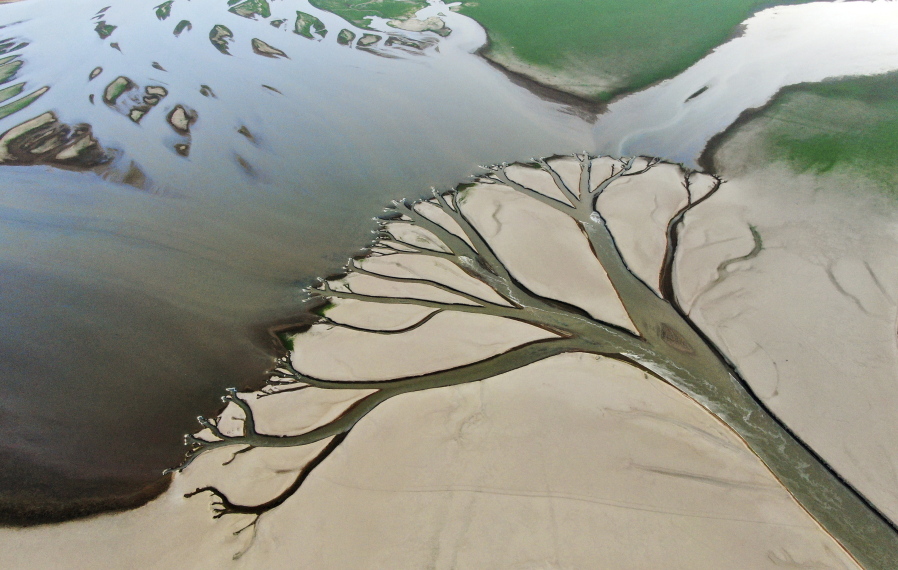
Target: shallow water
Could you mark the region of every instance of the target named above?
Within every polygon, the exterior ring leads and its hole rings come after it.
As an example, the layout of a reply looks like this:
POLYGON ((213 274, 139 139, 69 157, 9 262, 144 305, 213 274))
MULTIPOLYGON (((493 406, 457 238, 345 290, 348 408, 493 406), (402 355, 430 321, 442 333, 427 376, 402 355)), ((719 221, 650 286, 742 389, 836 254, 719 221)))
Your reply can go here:
POLYGON ((265 333, 266 324, 287 321, 301 310, 299 285, 336 270, 367 240, 371 217, 391 198, 421 195, 428 187, 453 185, 485 163, 589 148, 592 139, 589 124, 565 107, 538 99, 471 53, 486 37, 477 24, 442 7, 453 33, 446 39, 427 32, 406 36, 440 41, 418 53, 383 49, 389 58, 337 43, 337 31, 349 25, 302 2, 273 4, 271 20, 300 10, 317 15, 330 29, 322 42, 292 33, 292 18, 283 30, 227 12, 218 1, 175 2, 169 19, 158 21, 153 2, 119 3, 103 13, 104 21, 118 26, 106 40, 99 38, 91 18, 106 2, 31 1, 0 7, 3 22, 31 19, 0 30, 4 35, 30 40, 19 75, 30 90, 48 84, 51 91, 24 110, 0 121, 1 131, 50 109, 65 123, 89 123, 99 143, 119 154, 106 176, 114 180, 135 163, 147 181, 138 187, 109 182, 93 172, 69 172, 41 166, 0 169, 0 454, 20 468, 39 466, 44 482, 3 481, 6 498, 36 487, 41 497, 97 493, 89 481, 119 479, 135 488, 181 460, 181 434, 194 429, 196 413, 213 410, 223 387, 258 382, 272 362, 275 344, 265 333), (139 85, 163 85, 169 94, 137 123, 100 101, 107 85, 121 75, 139 85), (198 112, 189 136, 189 157, 178 156, 173 146, 185 140, 165 120, 177 103, 198 112), (209 41, 208 30, 222 22, 235 34, 227 57, 209 41), (251 38, 259 38, 290 56, 271 60, 252 52, 251 38), (176 38, 171 31, 182 18, 194 26, 176 38), (200 85, 210 86, 216 98, 201 95, 200 85), (89 82, 90 72, 100 65, 104 72, 89 82), (237 132, 245 126, 253 140, 237 132))
POLYGON ((595 126, 597 146, 610 154, 660 156, 695 167, 709 139, 732 124, 745 110, 763 106, 784 86, 845 76, 884 73, 898 68, 898 3, 877 1, 873 2, 822 2, 793 6, 780 6, 763 11, 746 21, 741 36, 723 45, 676 77, 613 103, 595 126))

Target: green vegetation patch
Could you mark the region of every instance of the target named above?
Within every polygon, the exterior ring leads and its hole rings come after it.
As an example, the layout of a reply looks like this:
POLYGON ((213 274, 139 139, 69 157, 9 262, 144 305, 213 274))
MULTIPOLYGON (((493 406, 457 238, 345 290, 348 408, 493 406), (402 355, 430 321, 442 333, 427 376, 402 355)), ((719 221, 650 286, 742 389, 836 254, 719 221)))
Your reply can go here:
POLYGON ((252 19, 255 19, 256 14, 264 18, 269 18, 271 15, 270 7, 267 0, 246 0, 238 4, 233 5, 240 0, 229 0, 228 4, 232 6, 229 11, 240 16, 252 19))
POLYGON ((109 37, 118 26, 108 24, 104 21, 99 21, 96 26, 95 30, 101 39, 105 39, 109 37))
POLYGON ((159 20, 165 20, 170 16, 171 12, 171 8, 173 4, 173 0, 169 0, 155 7, 155 11, 156 15, 159 20))
POLYGON ((322 38, 326 36, 327 32, 325 25, 321 20, 314 16, 305 12, 297 11, 294 32, 302 36, 310 39, 314 39, 314 34, 318 34, 322 38))
POLYGON ((6 54, 15 51, 19 50, 29 45, 29 42, 20 42, 16 45, 15 40, 8 39, 6 40, 0 41, 0 55, 6 54))
POLYGON ((229 42, 233 40, 233 34, 230 29, 223 25, 216 25, 210 30, 209 37, 210 41, 217 50, 226 55, 230 55, 229 50, 229 42))
POLYGON ((336 14, 357 27, 369 29, 369 21, 367 17, 373 16, 391 19, 401 19, 409 17, 429 4, 425 1, 421 0, 310 0, 310 4, 315 7, 336 14))
MULTIPOLYGON (((599 100, 607 100, 620 93, 639 89, 659 80, 677 75, 731 36, 739 24, 755 11, 772 5, 768 0, 604 0, 598 3, 579 0, 479 0, 460 5, 460 12, 475 19, 487 29, 491 43, 484 55, 498 63, 566 91, 599 100)), ((784 0, 774 4, 799 4, 811 0, 784 0)))
POLYGON ((283 332, 281 332, 276 334, 278 338, 285 349, 292 352, 294 349, 294 335, 283 332))
POLYGON ((868 177, 889 187, 898 195, 898 110, 898 71, 883 75, 851 78, 812 84, 805 84, 785 89, 757 118, 764 122, 762 139, 767 155, 787 160, 796 169, 803 172, 825 173, 841 166, 862 170, 868 177))
POLYGON ((0 120, 28 106, 49 90, 49 87, 43 87, 26 96, 0 107, 0 120))
POLYGON ((122 94, 137 87, 135 83, 128 78, 123 76, 119 76, 108 85, 104 91, 103 100, 110 105, 115 105, 122 94))
POLYGON ((16 56, 10 56, 0 59, 0 84, 4 83, 12 79, 23 64, 23 62, 16 56))
POLYGON ((355 33, 347 29, 342 29, 338 35, 337 40, 340 45, 350 45, 355 38, 355 33))
POLYGON ((192 29, 192 25, 190 21, 186 20, 181 20, 176 26, 173 31, 173 33, 176 37, 180 36, 182 32, 186 31, 190 31, 192 29))
POLYGON ((321 317, 325 317, 326 313, 330 310, 337 306, 333 303, 329 301, 324 304, 312 310, 311 312, 321 317))
POLYGON ((0 90, 0 103, 7 101, 7 100, 17 96, 22 92, 25 85, 25 82, 1 89, 0 90))

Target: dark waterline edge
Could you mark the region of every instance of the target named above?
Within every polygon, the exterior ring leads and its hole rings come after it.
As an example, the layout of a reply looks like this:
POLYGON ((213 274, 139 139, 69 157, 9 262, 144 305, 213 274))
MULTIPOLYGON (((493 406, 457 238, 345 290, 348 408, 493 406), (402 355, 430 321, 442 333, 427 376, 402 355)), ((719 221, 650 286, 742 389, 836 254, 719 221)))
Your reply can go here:
POLYGON ((0 527, 29 527, 66 522, 74 520, 91 518, 106 514, 128 511, 144 506, 168 490, 172 481, 172 475, 165 475, 132 493, 124 493, 108 496, 46 502, 29 502, 10 500, 0 500, 0 527))

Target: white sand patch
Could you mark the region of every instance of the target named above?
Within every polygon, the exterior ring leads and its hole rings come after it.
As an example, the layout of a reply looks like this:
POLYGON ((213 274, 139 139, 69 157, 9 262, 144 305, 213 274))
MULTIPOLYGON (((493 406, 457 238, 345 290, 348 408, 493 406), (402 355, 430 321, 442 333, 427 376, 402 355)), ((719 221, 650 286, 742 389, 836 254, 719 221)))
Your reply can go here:
POLYGON ((482 282, 469 276, 456 265, 450 261, 444 259, 411 254, 396 254, 391 256, 369 258, 357 264, 364 269, 375 273, 394 277, 424 279, 436 282, 496 304, 509 305, 494 290, 482 282))
MULTIPOLYGON (((342 415, 345 410, 357 400, 373 392, 372 390, 319 390, 305 389, 271 396, 254 393, 241 394, 242 398, 249 404, 254 412, 257 430, 262 433, 289 435, 304 433, 329 422, 342 415)), ((244 415, 234 404, 230 404, 221 415, 221 424, 225 433, 242 433, 243 427, 242 419, 244 415), (238 428, 230 432, 226 431, 227 427, 238 428)))
POLYGON ((416 329, 399 335, 386 335, 362 332, 326 325, 314 325, 310 330, 295 337, 292 361, 297 370, 317 378, 339 380, 383 380, 417 375, 471 363, 506 351, 516 346, 555 335, 542 329, 516 321, 492 316, 443 311, 416 329))
MULTIPOLYGON (((598 198, 597 208, 604 218, 615 239, 615 243, 631 271, 654 290, 659 293, 659 278, 667 247, 667 222, 688 203, 688 196, 683 184, 683 172, 678 166, 669 164, 658 164, 643 174, 619 178, 608 186, 598 198)), ((639 166, 634 165, 633 170, 638 172, 639 166)))
POLYGON ((391 235, 401 242, 417 247, 439 251, 449 252, 449 249, 431 232, 418 226, 409 223, 395 222, 387 224, 387 229, 391 235))
POLYGON ((591 160, 590 167, 590 189, 594 190, 603 182, 613 175, 613 173, 620 169, 622 165, 618 159, 608 156, 603 156, 591 160))
POLYGON ((330 283, 333 290, 338 291, 349 291, 360 294, 378 297, 396 297, 428 300, 445 303, 474 305, 474 302, 447 291, 439 289, 428 284, 388 281, 377 277, 356 273, 351 273, 344 278, 330 283))
POLYGON ((409 18, 402 20, 389 20, 388 25, 395 28, 407 31, 416 32, 432 31, 437 32, 443 30, 446 26, 445 22, 440 17, 432 16, 423 19, 413 18, 409 18))
POLYGON ((575 196, 579 194, 579 189, 581 173, 581 163, 576 157, 562 157, 548 160, 547 163, 559 176, 565 185, 575 196))
POLYGON ((511 180, 525 187, 557 200, 565 204, 570 205, 570 201, 565 197, 562 191, 558 188, 551 175, 551 174, 539 167, 531 167, 518 164, 514 164, 505 169, 505 175, 511 180))
POLYGON ((585 236, 572 218, 503 185, 478 185, 465 191, 461 206, 477 228, 486 238, 510 273, 536 294, 564 301, 582 308, 596 318, 631 330, 635 329, 601 265, 591 252, 585 236))
POLYGON ((692 318, 731 358, 755 391, 779 417, 892 520, 898 520, 898 421, 894 412, 898 407, 898 350, 895 333, 898 292, 898 221, 893 203, 860 177, 838 172, 826 176, 798 175, 779 163, 733 177, 713 198, 688 214, 675 276, 692 318), (705 291, 718 276, 717 266, 727 259, 744 255, 753 247, 748 225, 756 226, 764 245, 757 258, 731 265, 727 276, 705 291))
POLYGON ((325 316, 335 322, 365 329, 387 331, 404 329, 419 322, 436 309, 408 304, 401 304, 387 305, 350 299, 331 299, 333 306, 326 311, 325 316))
POLYGON ((702 199, 718 185, 718 180, 712 176, 704 173, 696 172, 691 172, 688 177, 689 185, 689 190, 690 202, 695 203, 702 199))
POLYGON ((465 241, 468 245, 472 245, 470 240, 455 220, 440 207, 436 205, 435 200, 420 202, 415 207, 416 210, 432 221, 438 224, 451 233, 465 241))

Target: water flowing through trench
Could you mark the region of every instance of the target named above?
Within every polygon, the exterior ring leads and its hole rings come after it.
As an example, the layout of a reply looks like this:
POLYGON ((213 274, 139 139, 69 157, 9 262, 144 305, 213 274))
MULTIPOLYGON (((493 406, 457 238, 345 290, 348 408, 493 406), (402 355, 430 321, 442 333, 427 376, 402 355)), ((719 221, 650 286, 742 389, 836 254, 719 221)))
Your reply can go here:
MULTIPOLYGON (((529 94, 472 54, 486 38, 476 23, 436 5, 453 33, 444 38, 428 32, 403 34, 418 46, 385 47, 385 31, 376 49, 339 43, 337 31, 349 28, 358 39, 369 33, 304 3, 290 4, 288 25, 274 28, 267 20, 244 18, 206 2, 177 3, 168 19, 159 19, 150 3, 112 6, 100 16, 116 29, 105 39, 95 28, 104 3, 63 4, 52 0, 36 0, 4 7, 5 35, 30 41, 19 76, 32 88, 51 86, 33 105, 0 121, 1 130, 50 109, 68 124, 88 123, 101 145, 117 153, 105 175, 6 166, 0 174, 3 287, 3 339, 2 430, 9 460, 43 476, 43 493, 81 487, 84 495, 97 496, 96 480, 133 489, 156 478, 161 466, 173 464, 180 452, 178 436, 224 385, 242 385, 260 378, 271 363, 274 344, 264 327, 301 311, 296 284, 333 271, 366 239, 370 218, 390 197, 419 195, 429 186, 449 187, 481 164, 585 149, 616 154, 655 154, 691 163, 711 136, 785 84, 831 76, 885 70, 895 62, 894 53, 871 43, 868 51, 810 75, 788 75, 804 60, 771 57, 761 70, 740 65, 755 55, 747 46, 754 28, 676 79, 619 101, 593 127, 589 115, 529 94), (102 96, 119 76, 142 88, 164 86, 166 97, 136 123, 121 106, 103 104, 102 96), (296 8, 317 16, 332 33, 310 40, 290 30, 296 8), (197 114, 187 136, 173 128, 167 114, 178 105, 197 114), (225 56, 210 41, 209 31, 224 23, 233 36, 225 56), (254 38, 283 52, 287 57, 267 58, 254 49, 254 38), (765 77, 766 81, 736 88, 738 78, 765 77), (186 19, 192 28, 175 36, 173 28, 186 19)), ((822 5, 814 3, 785 25, 790 29, 822 5)), ((838 30, 824 30, 820 37, 839 37, 838 30)), ((867 20, 889 21, 867 13, 867 20)))

